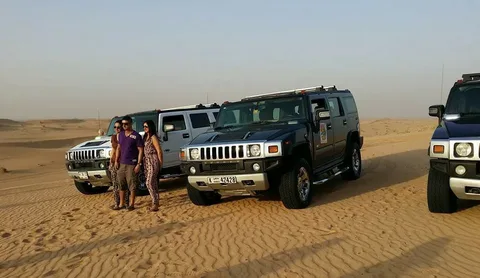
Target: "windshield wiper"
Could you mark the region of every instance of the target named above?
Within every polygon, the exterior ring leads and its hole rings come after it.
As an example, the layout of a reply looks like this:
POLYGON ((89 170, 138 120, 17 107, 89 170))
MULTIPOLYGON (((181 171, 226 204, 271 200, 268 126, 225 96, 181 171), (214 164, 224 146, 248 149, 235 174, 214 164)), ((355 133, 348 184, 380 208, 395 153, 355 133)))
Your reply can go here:
POLYGON ((234 125, 225 125, 227 126, 223 126, 215 127, 214 130, 215 130, 230 129, 236 126, 234 125))

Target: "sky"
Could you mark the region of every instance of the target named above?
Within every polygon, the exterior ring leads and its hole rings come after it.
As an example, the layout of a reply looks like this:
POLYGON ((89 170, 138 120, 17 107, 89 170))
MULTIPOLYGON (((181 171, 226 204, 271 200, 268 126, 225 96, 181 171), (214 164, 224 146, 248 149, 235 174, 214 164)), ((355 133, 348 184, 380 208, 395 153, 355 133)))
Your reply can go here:
POLYGON ((202 103, 211 102, 233 101, 249 95, 321 85, 335 85, 341 89, 350 89, 355 96, 361 117, 428 117, 428 106, 444 102, 451 86, 465 72, 480 72, 480 37, 477 33, 480 23, 478 15, 480 1, 472 0, 375 1, 371 0, 303 1, 249 1, 132 1, 120 0, 88 1, 27 1, 0 1, 0 117, 20 120, 46 118, 97 118, 97 110, 103 118, 139 111, 202 103))

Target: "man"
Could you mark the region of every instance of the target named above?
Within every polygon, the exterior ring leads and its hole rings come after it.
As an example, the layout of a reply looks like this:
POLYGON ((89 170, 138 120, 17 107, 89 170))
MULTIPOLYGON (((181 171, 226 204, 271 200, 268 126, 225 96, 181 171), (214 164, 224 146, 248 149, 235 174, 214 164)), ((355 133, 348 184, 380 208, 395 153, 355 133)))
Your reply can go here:
POLYGON ((135 191, 139 183, 137 175, 141 169, 143 157, 143 151, 144 143, 140 134, 132 128, 132 118, 126 115, 122 120, 122 125, 124 130, 119 133, 118 140, 118 144, 116 154, 115 166, 118 171, 118 182, 120 186, 120 202, 119 207, 121 208, 125 207, 125 191, 129 189, 130 195, 130 201, 127 209, 131 211, 136 207, 134 205, 135 201, 135 191))

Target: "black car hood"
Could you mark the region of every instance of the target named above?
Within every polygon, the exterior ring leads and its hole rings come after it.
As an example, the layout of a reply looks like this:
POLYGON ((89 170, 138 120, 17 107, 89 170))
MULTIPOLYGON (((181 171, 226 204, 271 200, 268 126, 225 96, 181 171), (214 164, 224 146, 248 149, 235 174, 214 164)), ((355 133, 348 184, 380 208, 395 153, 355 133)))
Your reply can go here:
POLYGON ((480 137, 480 115, 476 116, 464 116, 459 119, 455 120, 443 120, 440 126, 435 130, 433 138, 436 139, 459 138, 464 137, 480 137))
POLYGON ((225 129, 214 131, 211 130, 199 135, 192 140, 190 144, 204 144, 224 142, 242 142, 255 141, 272 140, 280 136, 305 127, 303 124, 288 124, 280 125, 282 124, 270 125, 267 124, 263 125, 259 125, 236 127, 238 128, 225 129))

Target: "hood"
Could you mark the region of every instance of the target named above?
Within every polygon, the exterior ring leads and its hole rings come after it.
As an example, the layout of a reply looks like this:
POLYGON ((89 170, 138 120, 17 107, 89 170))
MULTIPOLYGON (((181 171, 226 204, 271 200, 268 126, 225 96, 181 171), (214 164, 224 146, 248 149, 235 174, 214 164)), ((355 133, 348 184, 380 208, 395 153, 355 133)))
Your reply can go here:
POLYGON ((476 115, 472 116, 464 116, 456 120, 443 120, 440 126, 435 130, 434 135, 434 139, 458 138, 465 137, 480 137, 480 115, 476 115))
POLYGON ((70 150, 89 149, 102 148, 106 148, 111 147, 110 138, 110 136, 97 136, 95 139, 83 142, 70 149, 70 150))
POLYGON ((232 142, 236 143, 241 142, 255 141, 272 140, 278 137, 292 132, 306 126, 300 124, 286 124, 282 125, 278 124, 272 125, 265 125, 243 126, 235 128, 218 130, 217 131, 211 130, 199 135, 192 140, 190 144, 210 144, 232 142))

